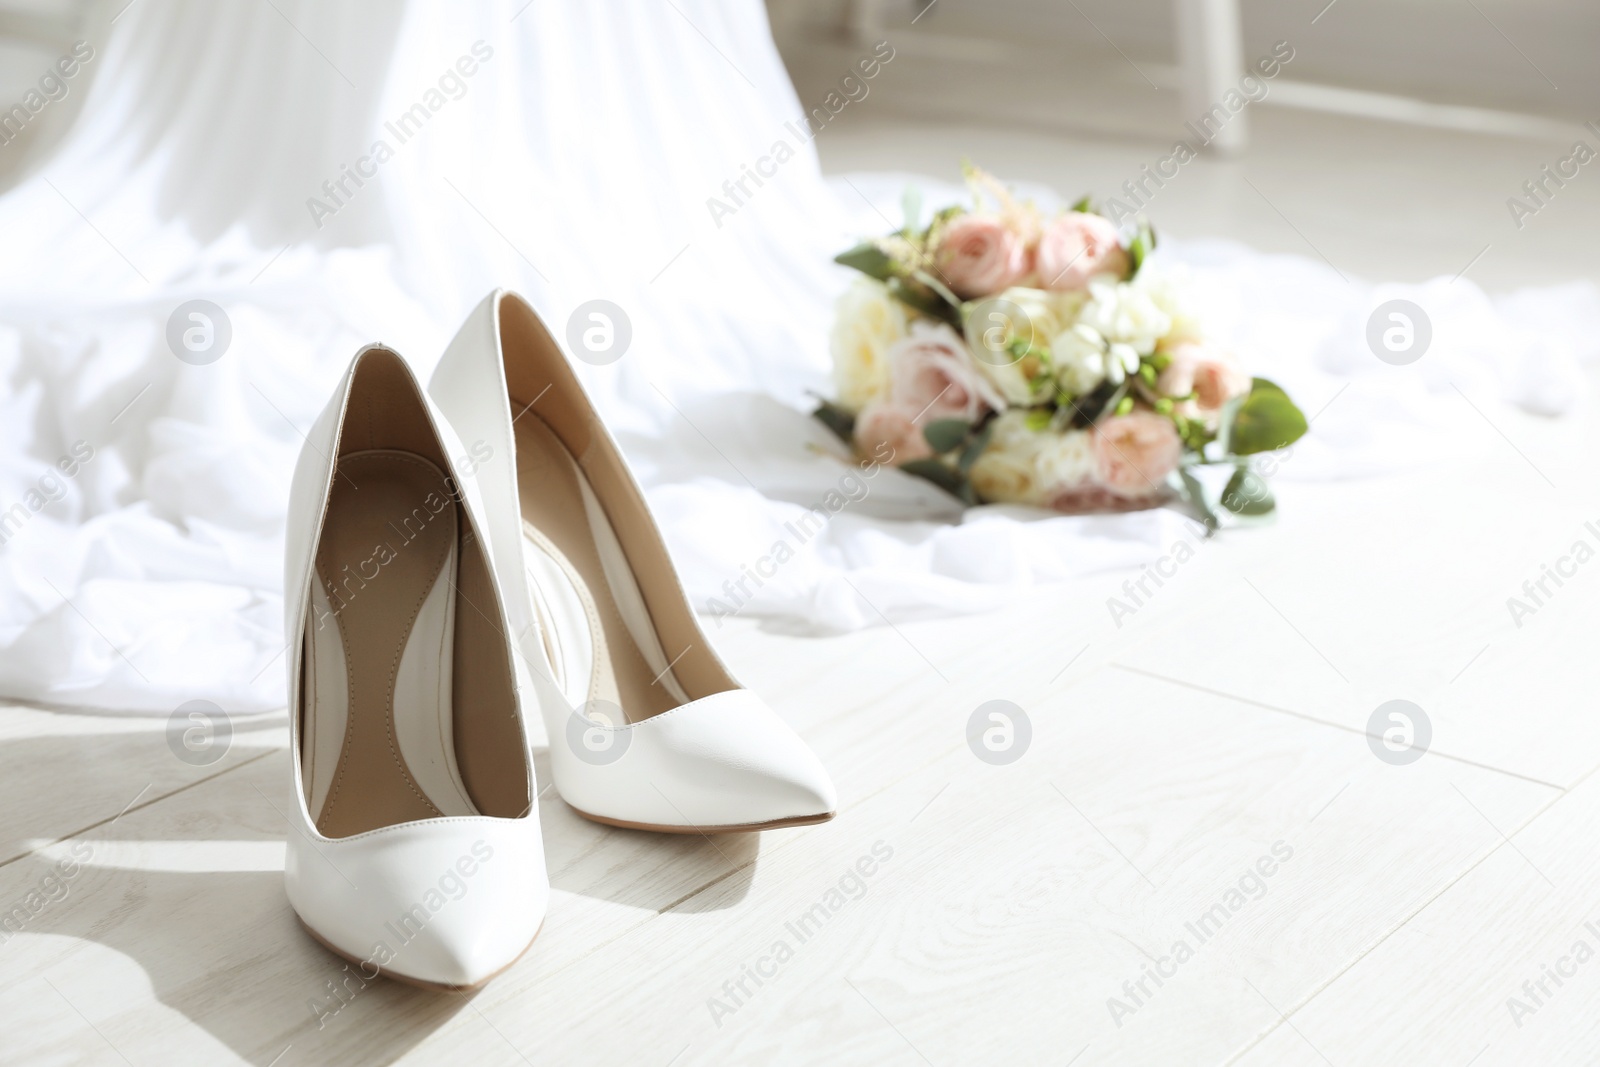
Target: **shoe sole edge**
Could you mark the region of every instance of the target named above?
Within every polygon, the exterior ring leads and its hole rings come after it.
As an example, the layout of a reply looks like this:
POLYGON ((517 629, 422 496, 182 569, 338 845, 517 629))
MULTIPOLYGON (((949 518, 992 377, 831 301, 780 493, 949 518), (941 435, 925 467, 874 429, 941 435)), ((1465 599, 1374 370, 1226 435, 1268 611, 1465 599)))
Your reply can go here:
POLYGON ((661 833, 710 835, 709 834, 755 832, 825 823, 835 818, 837 811, 831 811, 816 815, 800 816, 757 823, 700 826, 690 825, 657 824, 618 819, 587 812, 568 803, 569 808, 582 817, 596 823, 621 828, 661 833))

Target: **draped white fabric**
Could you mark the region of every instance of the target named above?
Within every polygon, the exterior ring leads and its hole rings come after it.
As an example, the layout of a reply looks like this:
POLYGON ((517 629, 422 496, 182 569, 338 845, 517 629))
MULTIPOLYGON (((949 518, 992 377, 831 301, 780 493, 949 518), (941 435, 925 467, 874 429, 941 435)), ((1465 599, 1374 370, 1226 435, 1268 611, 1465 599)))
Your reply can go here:
MULTIPOLYGON (((935 489, 891 471, 858 482, 835 442, 803 414, 807 391, 825 391, 830 303, 847 279, 830 255, 896 215, 901 175, 858 175, 836 188, 822 179, 758 0, 673 0, 672 4, 482 3, 213 4, 198 0, 119 2, 98 10, 74 127, 0 199, 0 368, 6 379, 0 433, 0 695, 60 704, 163 711, 200 697, 239 713, 282 706, 281 527, 287 481, 301 438, 355 348, 374 339, 397 346, 425 376, 465 312, 496 284, 524 291, 561 334, 580 303, 605 298, 626 311, 633 341, 619 362, 580 369, 645 482, 697 604, 815 632, 998 606, 1030 585, 1143 561, 1177 535, 1173 512, 1069 519, 1001 508, 960 515, 935 489), (175 309, 200 298, 224 309, 233 340, 217 361, 196 366, 176 358, 166 335, 175 309), (706 204, 782 141, 792 153, 720 219, 706 204), (848 501, 820 531, 794 521, 833 490, 848 501), (769 563, 780 540, 794 557, 769 563)), ((1359 342, 1374 291, 1313 262, 1211 244, 1168 248, 1167 258, 1192 262, 1219 326, 1313 411, 1339 397, 1283 474, 1325 478, 1365 473, 1420 454, 1453 382, 1472 395, 1556 412, 1579 396, 1577 362, 1593 354, 1600 301, 1584 286, 1491 301, 1464 279, 1416 289, 1435 316, 1437 357, 1398 371, 1375 362, 1359 342)))

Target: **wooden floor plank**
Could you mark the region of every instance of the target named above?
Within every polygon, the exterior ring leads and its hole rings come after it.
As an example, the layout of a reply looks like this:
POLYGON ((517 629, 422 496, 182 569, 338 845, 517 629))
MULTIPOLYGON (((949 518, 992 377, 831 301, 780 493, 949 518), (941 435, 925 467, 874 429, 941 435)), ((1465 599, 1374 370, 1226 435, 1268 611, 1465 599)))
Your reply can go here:
MULTIPOLYGON (((1080 1063, 1217 1062, 1264 1029, 1270 1017, 1238 974, 1262 973, 1303 997, 1367 950, 1497 842, 1471 804, 1505 825, 1525 817, 1556 792, 1491 772, 1430 761, 1402 770, 1378 763, 1361 739, 1210 698, 1153 700, 1152 684, 1101 675, 1071 699, 1038 707, 1036 748, 1011 768, 994 768, 959 750, 756 865, 749 890, 713 887, 714 915, 670 911, 574 963, 552 967, 535 958, 484 992, 477 1003, 513 1043, 562 1056, 634 1061, 650 1042, 670 1052, 689 1046, 680 1063, 814 1062, 817 1057, 946 1063, 1067 1056, 1088 1045, 1080 1063), (1170 983, 1116 1025, 1107 1002, 1176 940, 1281 839, 1295 854, 1170 983), (881 841, 894 854, 804 942, 792 926, 881 841), (781 940, 795 952, 760 989, 745 975, 781 940), (542 1034, 523 1005, 543 1003, 568 1020, 561 1035, 542 1034)), ((450 1038, 442 1032, 414 1051, 408 1062, 430 1062, 450 1038)))
POLYGON ((1523 827, 1505 827, 1508 840, 1429 904, 1417 916, 1291 1015, 1236 1062, 1251 1065, 1281 1064, 1286 1047, 1311 1042, 1339 1067, 1414 1062, 1471 1064, 1482 1067, 1530 1064, 1587 1067, 1600 1058, 1600 900, 1594 890, 1600 879, 1600 774, 1593 773, 1523 827))
POLYGON ((286 730, 282 714, 229 717, 226 737, 214 731, 188 734, 191 748, 185 748, 185 733, 197 727, 186 715, 144 716, 78 712, 12 706, 0 708, 0 810, 7 814, 0 826, 0 866, 44 844, 55 841, 111 819, 130 806, 142 806, 286 744, 286 730))

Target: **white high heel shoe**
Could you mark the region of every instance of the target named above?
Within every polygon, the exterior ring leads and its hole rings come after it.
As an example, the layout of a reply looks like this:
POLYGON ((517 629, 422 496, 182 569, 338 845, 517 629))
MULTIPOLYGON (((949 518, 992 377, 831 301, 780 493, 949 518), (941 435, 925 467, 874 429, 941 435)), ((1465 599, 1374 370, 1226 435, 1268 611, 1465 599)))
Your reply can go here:
POLYGON ((562 798, 583 816, 606 824, 669 832, 760 830, 826 821, 837 808, 833 783, 814 753, 768 705, 733 679, 714 651, 691 609, 638 486, 557 343, 531 306, 516 294, 496 290, 473 311, 445 353, 430 383, 429 391, 463 439, 473 441, 491 541, 508 613, 529 664, 549 734, 552 775, 562 798))
POLYGON ((360 352, 308 436, 295 471, 288 514, 285 587, 290 705, 291 798, 285 875, 289 901, 313 936, 372 978, 379 973, 434 988, 473 988, 512 964, 528 947, 542 924, 549 892, 516 667, 474 480, 460 476, 455 459, 467 453, 397 353, 372 345, 360 352))

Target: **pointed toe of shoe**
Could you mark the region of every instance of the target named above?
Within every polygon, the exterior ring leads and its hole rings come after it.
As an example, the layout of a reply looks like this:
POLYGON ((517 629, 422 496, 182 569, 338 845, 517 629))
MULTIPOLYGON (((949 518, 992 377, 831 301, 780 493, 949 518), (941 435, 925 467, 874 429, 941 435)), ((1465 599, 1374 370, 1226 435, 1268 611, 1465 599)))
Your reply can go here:
POLYGON ((549 892, 538 828, 532 819, 509 820, 481 817, 417 821, 349 838, 320 841, 291 838, 286 874, 290 900, 304 923, 324 945, 359 965, 364 978, 378 973, 428 987, 458 988, 478 986, 514 963, 530 945, 543 923, 549 892))
POLYGON ((694 831, 759 829, 824 821, 838 809, 833 781, 817 756, 774 710, 747 689, 717 693, 632 725, 617 733, 621 754, 602 766, 588 763, 585 753, 569 749, 552 753, 560 768, 564 799, 586 816, 621 825, 660 830, 694 831))
POLYGON ((511 966, 524 952, 537 932, 537 925, 528 930, 522 916, 510 911, 503 911, 498 914, 472 915, 458 921, 448 916, 423 928, 398 946, 394 958, 385 969, 390 975, 421 984, 455 989, 478 987, 511 966))
POLYGON ((820 821, 833 815, 837 809, 837 794, 831 777, 815 754, 786 724, 782 724, 785 737, 781 743, 776 737, 769 738, 771 759, 759 766, 735 765, 750 778, 727 791, 729 813, 733 813, 739 798, 744 797, 751 810, 744 813, 752 817, 744 820, 755 823, 820 821))

